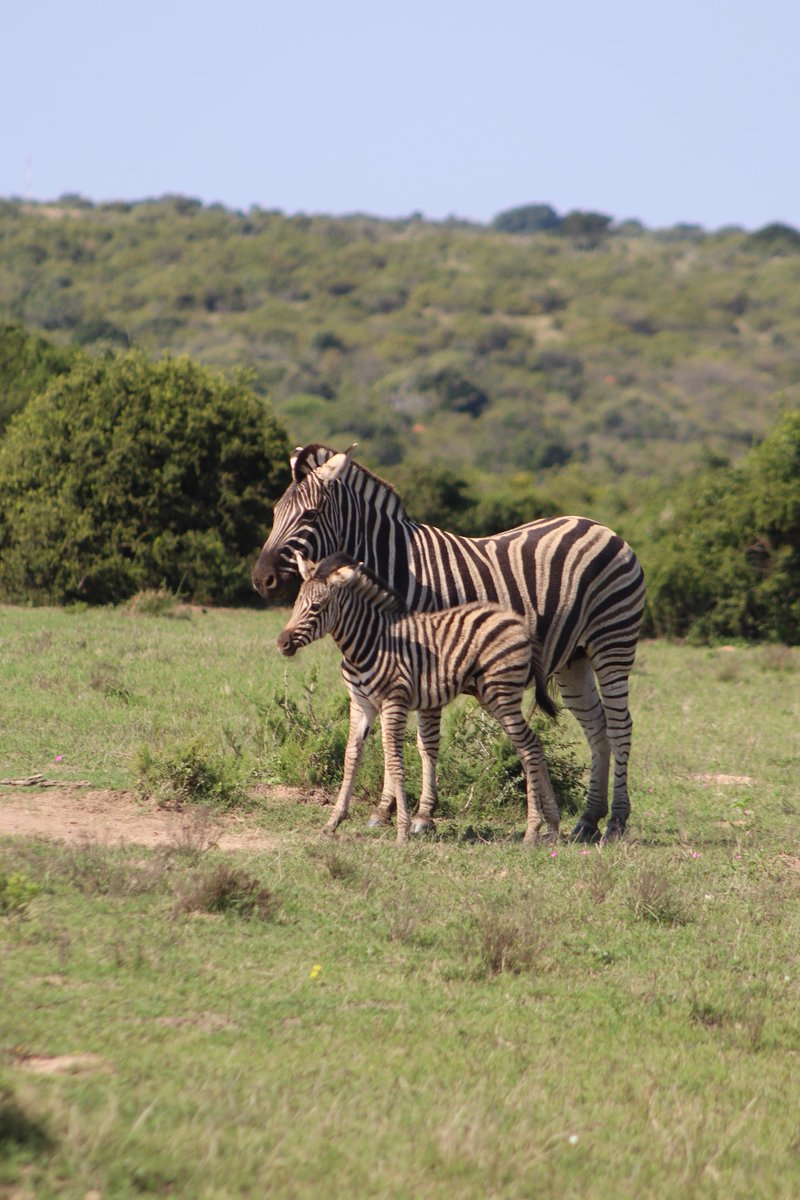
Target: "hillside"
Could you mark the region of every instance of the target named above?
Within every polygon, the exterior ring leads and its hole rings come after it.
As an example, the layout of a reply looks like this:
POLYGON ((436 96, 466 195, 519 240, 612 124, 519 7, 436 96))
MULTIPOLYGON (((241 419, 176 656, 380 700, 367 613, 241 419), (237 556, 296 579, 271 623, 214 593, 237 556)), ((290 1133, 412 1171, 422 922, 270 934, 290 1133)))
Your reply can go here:
POLYGON ((792 232, 755 235, 736 230, 707 234, 690 227, 651 233, 632 223, 588 237, 579 229, 522 234, 458 223, 293 216, 255 209, 242 214, 173 196, 156 201, 93 206, 77 199, 53 205, 0 202, 0 319, 43 331, 54 341, 98 351, 136 343, 152 354, 183 353, 226 370, 248 368, 295 440, 360 441, 362 459, 378 469, 449 461, 477 478, 501 472, 545 473, 556 491, 580 480, 666 480, 718 455, 736 459, 767 432, 782 409, 796 407, 800 393, 800 256, 792 232))

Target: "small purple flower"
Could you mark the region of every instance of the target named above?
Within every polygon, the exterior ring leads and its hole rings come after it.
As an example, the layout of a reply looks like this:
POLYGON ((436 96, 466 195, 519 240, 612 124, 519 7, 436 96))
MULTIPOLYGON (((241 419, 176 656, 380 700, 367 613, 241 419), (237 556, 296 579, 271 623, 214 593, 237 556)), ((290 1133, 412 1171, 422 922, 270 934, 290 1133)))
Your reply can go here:
POLYGON ((63 755, 58 753, 55 757, 54 761, 58 763, 62 762, 63 760, 63 755))
POLYGON ((555 849, 551 849, 550 852, 550 857, 552 858, 556 858, 557 856, 557 850, 555 849))

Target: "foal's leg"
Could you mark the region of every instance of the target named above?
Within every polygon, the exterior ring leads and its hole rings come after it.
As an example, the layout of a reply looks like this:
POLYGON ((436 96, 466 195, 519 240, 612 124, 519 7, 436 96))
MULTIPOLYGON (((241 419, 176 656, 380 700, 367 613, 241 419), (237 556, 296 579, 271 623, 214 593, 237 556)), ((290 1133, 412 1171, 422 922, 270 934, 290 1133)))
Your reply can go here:
POLYGON ((408 715, 408 703, 403 697, 391 697, 384 700, 381 709, 381 729, 386 769, 391 775, 397 807, 397 842, 403 842, 407 840, 409 825, 409 815, 405 791, 405 778, 403 744, 408 715))
POLYGON ((354 781, 361 758, 365 741, 377 716, 378 710, 369 700, 362 696, 351 693, 350 702, 350 720, 348 740, 345 752, 343 779, 332 814, 322 832, 328 834, 333 834, 341 822, 347 819, 354 781))
POLYGON ((411 826, 411 834, 432 833, 436 830, 433 816, 438 800, 436 772, 440 740, 441 708, 419 710, 418 717, 417 745, 422 765, 422 788, 418 809, 411 826))
POLYGON ((373 828, 390 826, 395 806, 395 796, 392 776, 387 764, 385 762, 381 799, 369 818, 368 827, 373 828))
POLYGON ((524 717, 522 710, 522 692, 504 693, 499 690, 493 696, 489 694, 481 701, 490 713, 495 716, 514 745, 521 759, 526 778, 527 806, 527 820, 524 842, 532 845, 538 841, 541 827, 546 819, 549 839, 557 839, 559 829, 560 815, 550 783, 541 742, 524 717))

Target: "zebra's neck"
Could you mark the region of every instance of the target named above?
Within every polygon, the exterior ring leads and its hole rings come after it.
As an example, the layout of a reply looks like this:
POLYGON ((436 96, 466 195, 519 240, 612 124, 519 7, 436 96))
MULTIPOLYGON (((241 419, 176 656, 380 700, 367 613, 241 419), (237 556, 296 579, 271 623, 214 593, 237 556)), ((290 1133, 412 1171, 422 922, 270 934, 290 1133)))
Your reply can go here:
POLYGON ((330 633, 346 660, 358 669, 364 669, 371 663, 380 644, 383 633, 401 616, 407 612, 406 606, 399 595, 385 586, 362 568, 350 585, 339 592, 337 618, 330 633))

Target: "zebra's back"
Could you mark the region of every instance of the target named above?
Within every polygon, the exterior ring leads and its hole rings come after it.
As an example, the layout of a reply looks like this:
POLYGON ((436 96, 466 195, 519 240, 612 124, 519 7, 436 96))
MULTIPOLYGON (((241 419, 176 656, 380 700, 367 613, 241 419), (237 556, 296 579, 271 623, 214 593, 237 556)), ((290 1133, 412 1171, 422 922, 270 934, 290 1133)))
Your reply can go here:
POLYGON ((381 700, 392 691, 402 690, 411 710, 439 708, 464 693, 475 694, 480 678, 501 673, 504 684, 521 691, 533 680, 537 651, 524 617, 498 605, 484 602, 473 602, 455 608, 425 613, 409 613, 394 620, 385 630, 369 673, 359 672, 348 665, 347 675, 372 699, 381 700))

